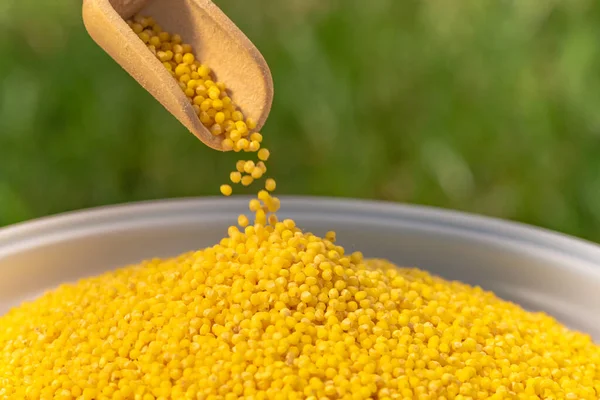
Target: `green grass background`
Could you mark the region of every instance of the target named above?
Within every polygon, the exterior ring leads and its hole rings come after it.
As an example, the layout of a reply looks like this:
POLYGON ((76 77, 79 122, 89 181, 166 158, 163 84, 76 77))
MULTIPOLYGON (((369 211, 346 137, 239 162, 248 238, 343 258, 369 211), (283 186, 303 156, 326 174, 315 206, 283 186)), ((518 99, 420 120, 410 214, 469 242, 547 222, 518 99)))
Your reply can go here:
MULTIPOLYGON (((280 193, 372 198, 452 208, 525 222, 600 241, 600 2, 595 0, 431 1, 393 0, 219 0, 219 4, 259 47, 272 69, 276 93, 272 112, 263 132, 273 155, 269 170, 278 180, 280 193)), ((236 157, 205 148, 90 40, 80 20, 80 1, 1 0, 0 9, 0 226, 59 212, 100 205, 170 197, 216 195, 236 157)))

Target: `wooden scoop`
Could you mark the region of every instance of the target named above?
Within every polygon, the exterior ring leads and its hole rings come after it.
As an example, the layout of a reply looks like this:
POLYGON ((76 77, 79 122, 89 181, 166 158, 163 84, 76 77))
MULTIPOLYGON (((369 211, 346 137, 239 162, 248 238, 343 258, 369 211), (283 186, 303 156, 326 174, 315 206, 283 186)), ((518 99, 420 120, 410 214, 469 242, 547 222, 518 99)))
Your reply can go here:
POLYGON ((198 59, 214 71, 216 79, 225 83, 231 91, 233 99, 245 116, 257 120, 257 129, 263 126, 271 108, 273 93, 273 84, 270 71, 263 57, 253 44, 219 8, 209 0, 83 0, 83 22, 92 39, 101 47, 185 126, 204 143, 214 149, 222 150, 221 142, 222 138, 216 137, 201 123, 189 100, 182 91, 177 82, 124 21, 136 14, 153 17, 167 32, 180 34, 185 42, 191 44, 198 59))

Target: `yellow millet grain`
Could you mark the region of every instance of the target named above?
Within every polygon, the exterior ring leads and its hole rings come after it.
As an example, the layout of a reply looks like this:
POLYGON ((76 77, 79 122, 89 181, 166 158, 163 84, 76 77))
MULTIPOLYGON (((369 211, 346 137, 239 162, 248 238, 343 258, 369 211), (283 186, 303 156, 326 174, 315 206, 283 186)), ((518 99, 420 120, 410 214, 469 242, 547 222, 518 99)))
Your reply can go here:
POLYGON ((156 399, 318 399, 463 399, 598 399, 600 395, 600 350, 588 336, 570 331, 543 313, 530 313, 479 288, 445 280, 416 269, 399 268, 383 260, 365 260, 360 253, 348 254, 331 240, 335 235, 328 232, 325 239, 300 231, 290 219, 273 225, 255 224, 240 230, 233 226, 219 245, 166 260, 153 260, 63 286, 0 317, 0 399, 156 399))
POLYGON ((232 189, 230 185, 225 184, 220 186, 220 192, 225 196, 230 196, 232 193, 232 189))
POLYGON ((265 181, 265 189, 271 192, 275 190, 276 188, 276 183, 274 179, 270 178, 265 181))

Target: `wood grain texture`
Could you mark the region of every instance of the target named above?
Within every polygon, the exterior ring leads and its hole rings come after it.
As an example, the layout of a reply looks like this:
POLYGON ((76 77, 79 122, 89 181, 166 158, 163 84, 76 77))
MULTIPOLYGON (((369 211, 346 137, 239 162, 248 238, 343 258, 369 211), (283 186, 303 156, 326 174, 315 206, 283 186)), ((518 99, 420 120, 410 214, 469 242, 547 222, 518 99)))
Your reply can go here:
POLYGON ((163 66, 124 21, 137 12, 145 16, 151 16, 167 31, 180 34, 186 42, 192 45, 197 58, 212 69, 216 79, 225 83, 231 92, 231 96, 245 116, 257 120, 257 130, 264 125, 270 111, 273 95, 273 84, 270 71, 263 57, 253 44, 219 8, 209 0, 83 0, 83 18, 87 31, 96 43, 102 48, 200 140, 210 147, 221 151, 221 138, 216 138, 204 127, 195 113, 189 101, 176 82, 163 66))
POLYGON ((113 8, 122 18, 126 19, 130 18, 136 14, 147 4, 149 0, 109 0, 110 4, 113 8))

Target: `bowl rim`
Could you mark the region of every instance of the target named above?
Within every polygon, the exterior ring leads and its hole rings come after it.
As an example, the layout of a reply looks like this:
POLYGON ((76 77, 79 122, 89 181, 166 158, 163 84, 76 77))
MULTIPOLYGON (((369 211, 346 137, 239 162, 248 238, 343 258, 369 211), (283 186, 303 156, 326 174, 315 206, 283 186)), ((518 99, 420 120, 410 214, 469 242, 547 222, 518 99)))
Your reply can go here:
MULTIPOLYGON (((561 253, 598 266, 593 272, 600 274, 600 246, 592 242, 543 228, 512 221, 453 210, 420 205, 404 204, 378 200, 307 196, 294 196, 284 195, 279 197, 282 201, 281 214, 306 215, 316 212, 333 217, 337 215, 352 215, 358 218, 391 220, 403 224, 414 224, 453 231, 480 235, 499 242, 520 242, 523 246, 532 247, 542 250, 561 253)), ((0 228, 0 258, 10 253, 30 247, 52 237, 68 232, 72 234, 82 230, 88 231, 107 227, 111 225, 122 228, 167 215, 179 215, 227 213, 240 213, 245 211, 250 196, 233 196, 228 198, 214 197, 196 197, 141 201, 95 207, 60 213, 10 225, 0 228)))

